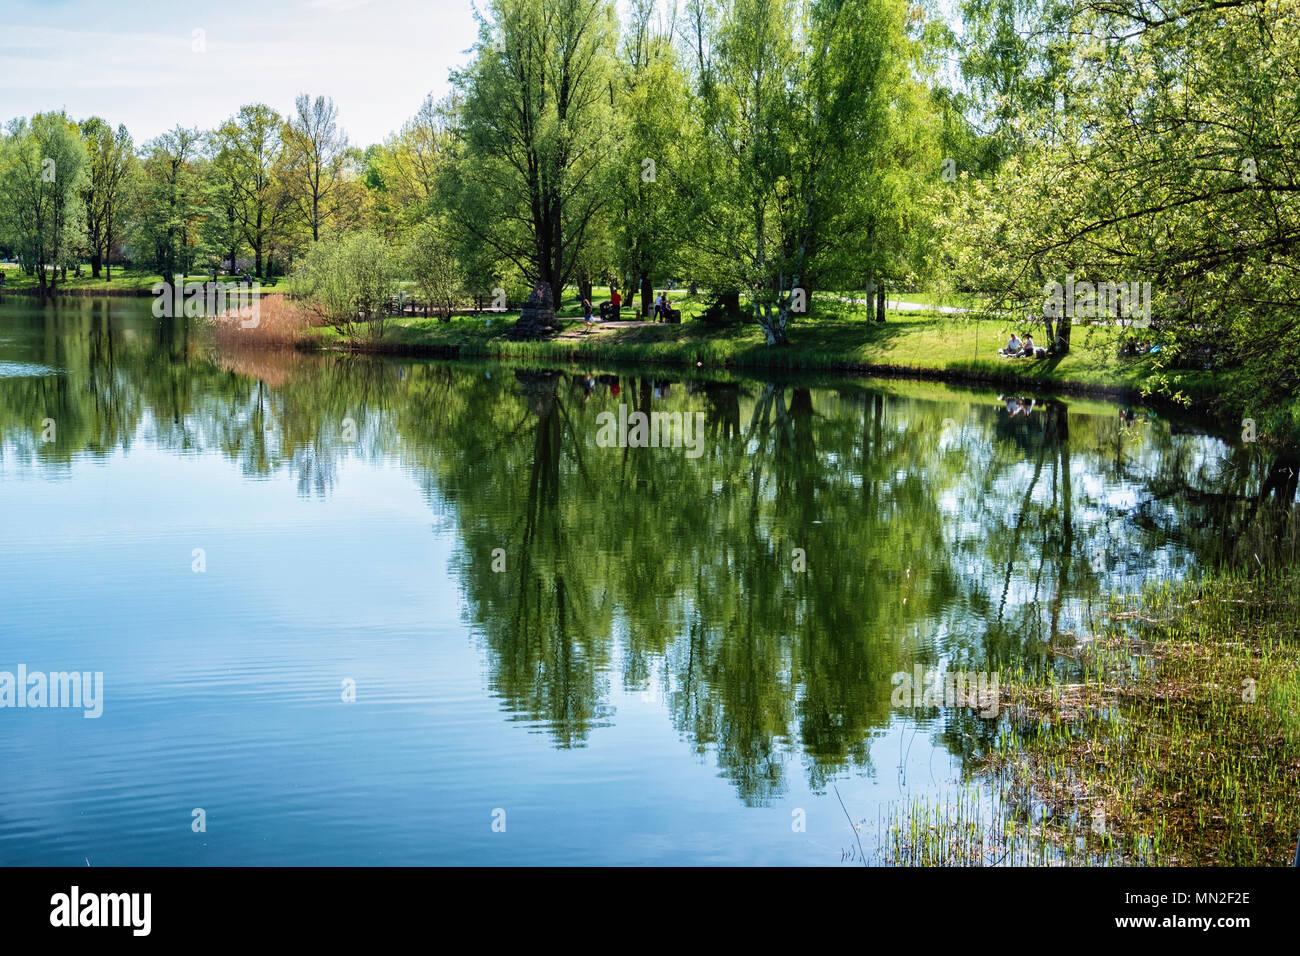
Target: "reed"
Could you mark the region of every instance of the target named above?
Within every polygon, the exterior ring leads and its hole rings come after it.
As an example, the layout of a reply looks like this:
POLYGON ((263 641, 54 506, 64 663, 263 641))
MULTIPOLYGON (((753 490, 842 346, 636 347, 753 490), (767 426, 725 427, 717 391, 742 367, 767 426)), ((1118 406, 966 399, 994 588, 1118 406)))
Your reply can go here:
POLYGON ((1115 602, 1097 639, 1058 651, 1058 665, 1039 678, 1021 673, 1002 683, 1002 717, 990 743, 976 755, 968 783, 986 785, 984 801, 968 793, 934 805, 922 800, 893 810, 882 838, 889 860, 902 865, 1291 865, 1300 821, 1300 647, 1300 573, 1287 564, 1271 572, 1222 571, 1203 581, 1152 586, 1141 595, 1115 602))

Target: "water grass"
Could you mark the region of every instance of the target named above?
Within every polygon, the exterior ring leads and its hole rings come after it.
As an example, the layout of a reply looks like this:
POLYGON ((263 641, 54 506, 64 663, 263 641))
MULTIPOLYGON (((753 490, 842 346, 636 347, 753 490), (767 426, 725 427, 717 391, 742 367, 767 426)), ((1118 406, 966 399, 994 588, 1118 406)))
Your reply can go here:
POLYGON ((1054 649, 1058 664, 1039 677, 1016 675, 1002 684, 1002 711, 994 738, 968 763, 972 781, 988 785, 988 803, 968 797, 932 805, 923 800, 895 809, 882 838, 887 860, 904 865, 1105 864, 1250 866, 1291 864, 1300 820, 1300 626, 1300 573, 1292 563, 1273 570, 1221 571, 1198 582, 1158 585, 1113 605, 1101 633, 1072 647, 1054 649))

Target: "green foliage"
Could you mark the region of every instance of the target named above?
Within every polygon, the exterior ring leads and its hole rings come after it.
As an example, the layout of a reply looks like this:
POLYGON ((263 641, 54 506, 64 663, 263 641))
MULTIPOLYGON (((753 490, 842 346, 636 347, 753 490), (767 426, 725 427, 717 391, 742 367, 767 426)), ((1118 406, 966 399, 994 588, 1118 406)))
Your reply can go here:
POLYGON ((445 200, 455 226, 480 246, 494 267, 510 266, 530 279, 546 282, 558 294, 576 274, 586 239, 607 204, 604 177, 609 150, 610 114, 609 92, 615 35, 614 11, 606 0, 494 0, 480 23, 480 34, 470 66, 453 74, 453 84, 461 98, 455 132, 455 152, 445 183, 445 200))
POLYGON ((135 213, 129 233, 135 259, 150 264, 165 276, 189 271, 195 261, 204 206, 204 200, 199 166, 201 138, 199 130, 179 126, 145 143, 140 175, 136 180, 132 203, 135 213))
MULTIPOLYGON (((286 159, 285 126, 279 114, 263 103, 242 106, 237 115, 226 121, 212 134, 210 146, 213 165, 226 183, 242 233, 243 240, 253 251, 255 274, 261 277, 267 257, 288 244, 293 211, 293 200, 285 187, 287 176, 284 164, 286 159)), ((290 135, 300 162, 308 162, 302 155, 301 136, 291 131, 290 135)))
POLYGON ((917 51, 905 33, 904 5, 896 0, 740 0, 724 9, 704 9, 695 24, 697 48, 709 51, 698 59, 697 89, 706 142, 696 169, 695 239, 703 272, 715 286, 752 290, 755 316, 771 344, 784 343, 791 310, 800 308, 793 291, 843 282, 864 274, 878 278, 905 274, 907 222, 926 183, 918 169, 937 166, 932 134, 923 121, 928 102, 911 77, 917 51))
POLYGON ((371 231, 360 231, 340 237, 326 239, 312 244, 302 262, 294 283, 296 293, 304 298, 308 309, 321 321, 339 328, 342 334, 351 341, 365 340, 374 343, 383 340, 385 325, 385 303, 396 294, 398 277, 397 262, 387 242, 371 231))
POLYGON ((57 279, 46 267, 64 267, 77 263, 85 241, 85 207, 80 196, 89 178, 89 157, 77 127, 64 113, 38 113, 29 120, 12 120, 5 136, 0 142, 0 237, 15 249, 25 268, 36 270, 40 289, 56 287, 57 279))
POLYGON ((433 221, 425 221, 414 228, 403 251, 402 263, 404 274, 414 281, 418 299, 440 311, 444 319, 449 319, 452 310, 462 294, 463 282, 453 253, 443 231, 433 221))
POLYGON ((1179 396, 1187 375, 1211 367, 1241 370, 1224 381, 1238 410, 1278 434, 1300 426, 1293 397, 1300 385, 1300 292, 1295 251, 1300 235, 1300 171, 1292 160, 1300 151, 1300 10, 1293 3, 1251 2, 1212 8, 1187 0, 1172 3, 1155 19, 1146 4, 1127 1, 1078 9, 1062 28, 1045 14, 1040 31, 1053 37, 1053 55, 1070 66, 1057 97, 1024 104, 1012 117, 1021 146, 992 179, 963 183, 949 221, 951 253, 966 287, 987 293, 1005 307, 1042 320, 1045 282, 1150 282, 1152 326, 1133 335, 1162 344, 1163 392, 1179 396))
POLYGON ((114 242, 122 236, 125 218, 124 206, 137 168, 133 140, 125 126, 119 125, 115 131, 100 117, 92 117, 80 123, 80 130, 89 155, 89 172, 82 197, 85 206, 86 238, 94 275, 98 277, 102 262, 111 256, 114 242))

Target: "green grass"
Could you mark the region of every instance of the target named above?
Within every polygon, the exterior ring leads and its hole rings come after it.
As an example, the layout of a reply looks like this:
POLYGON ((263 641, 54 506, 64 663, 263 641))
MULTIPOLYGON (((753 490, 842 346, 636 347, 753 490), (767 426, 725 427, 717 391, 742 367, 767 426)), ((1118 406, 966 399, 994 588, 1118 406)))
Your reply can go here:
POLYGON ((1257 576, 1227 571, 1201 582, 1155 587, 1113 607, 1101 633, 1081 640, 1071 636, 1052 648, 1058 664, 1045 675, 1010 674, 1000 689, 1001 716, 994 742, 973 755, 972 774, 955 798, 915 801, 892 809, 880 838, 888 861, 904 865, 1083 864, 1290 866, 1295 850, 1300 808, 1293 797, 1300 782, 1300 635, 1293 624, 1300 611, 1300 575, 1289 562, 1283 572, 1257 576))
POLYGON ((916 293, 889 293, 887 298, 891 301, 896 301, 919 305, 942 306, 971 309, 981 308, 982 302, 978 297, 972 295, 960 293, 932 293, 918 292, 916 293))
MULTIPOLYGON (((757 369, 872 370, 946 374, 954 378, 1021 383, 1027 386, 1081 386, 1099 391, 1140 391, 1156 370, 1151 357, 1121 359, 1117 353, 1118 329, 1103 326, 1075 328, 1071 352, 1064 357, 1033 360, 1001 358, 996 354, 1012 327, 1006 319, 920 312, 892 313, 884 324, 867 321, 865 307, 834 301, 817 303, 815 314, 799 318, 788 328, 789 345, 769 348, 755 323, 719 328, 691 320, 707 306, 706 296, 691 297, 679 292, 671 297, 683 313, 683 324, 613 329, 537 342, 513 342, 506 336, 518 313, 454 317, 450 322, 421 317, 388 320, 385 343, 392 348, 455 348, 463 357, 496 357, 562 361, 643 362, 757 369)), ((1214 386, 1208 373, 1183 373, 1178 385, 1193 398, 1212 398, 1214 386)), ((567 333, 583 330, 579 307, 571 303, 556 311, 567 333)), ((338 344, 337 335, 331 330, 314 331, 322 345, 338 344)))
MULTIPOLYGON (((60 280, 55 291, 114 293, 132 293, 147 294, 155 284, 164 279, 160 273, 140 269, 113 267, 111 281, 106 281, 103 274, 97 279, 91 277, 89 265, 82 265, 82 276, 76 278, 70 270, 66 281, 60 280)), ((18 265, 11 263, 0 264, 5 276, 5 288, 12 291, 34 290, 38 287, 37 275, 25 275, 18 265)), ((183 282, 205 282, 211 278, 210 273, 184 275, 183 282)), ((219 276, 219 281, 234 281, 233 277, 219 276)), ((284 290, 277 286, 266 290, 272 292, 284 290)))

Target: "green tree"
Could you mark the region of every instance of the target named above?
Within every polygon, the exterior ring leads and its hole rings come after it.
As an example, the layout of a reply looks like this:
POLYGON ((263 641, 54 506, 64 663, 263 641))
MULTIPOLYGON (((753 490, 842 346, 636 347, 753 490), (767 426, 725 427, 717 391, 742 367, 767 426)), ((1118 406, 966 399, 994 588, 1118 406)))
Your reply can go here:
POLYGON ((88 180, 82 196, 86 209, 85 221, 93 277, 98 278, 106 263, 105 281, 111 281, 111 255, 115 239, 122 235, 125 199, 131 191, 131 179, 136 169, 133 140, 125 126, 120 124, 115 130, 99 117, 91 117, 79 125, 90 159, 88 180))
POLYGON ((361 231, 344 236, 329 238, 312 244, 299 266, 295 281, 296 291, 305 301, 309 310, 321 320, 339 328, 347 339, 356 340, 363 337, 373 341, 382 340, 385 328, 385 306, 397 289, 397 264, 391 249, 385 240, 370 231, 361 231))
POLYGON ((412 229, 403 252, 402 263, 405 274, 414 281, 418 295, 429 306, 439 309, 444 321, 448 321, 464 285, 451 245, 444 232, 432 220, 426 220, 412 229))
POLYGON ((305 94, 300 94, 295 101, 295 111, 284 130, 285 169, 284 186, 297 213, 306 224, 313 242, 319 239, 323 228, 333 217, 343 193, 340 185, 344 177, 348 155, 348 137, 338 125, 338 110, 333 100, 319 95, 313 101, 305 94))
POLYGON ((609 85, 615 38, 613 7, 605 0, 492 0, 489 15, 480 18, 480 32, 471 64, 451 77, 463 100, 456 127, 456 158, 447 181, 448 206, 455 226, 527 277, 547 283, 558 299, 576 272, 585 239, 606 202, 601 180, 608 157, 610 134, 609 85))
POLYGON ((62 113, 36 113, 30 120, 20 119, 10 122, 5 138, 0 141, 0 231, 9 237, 26 269, 35 269, 41 294, 52 293, 57 286, 57 269, 74 263, 85 242, 85 207, 80 195, 88 179, 89 158, 76 125, 62 113))
POLYGON ((188 270, 193 261, 203 214, 203 200, 198 168, 200 156, 201 135, 198 129, 189 129, 179 126, 145 143, 140 175, 137 179, 133 205, 132 236, 143 254, 138 257, 150 261, 168 279, 179 272, 188 270))
POLYGON ((907 38, 902 0, 738 0, 723 10, 704 9, 695 21, 699 68, 697 88, 708 144, 695 171, 702 201, 696 208, 699 255, 717 285, 742 288, 751 294, 753 313, 769 344, 784 344, 792 313, 805 310, 814 283, 831 284, 870 263, 860 262, 863 248, 878 260, 885 224, 901 219, 906 193, 894 171, 916 166, 918 157, 933 155, 918 117, 924 114, 911 76, 916 52, 907 38))
POLYGON ((281 163, 284 146, 284 125, 278 113, 262 103, 242 106, 237 114, 213 132, 213 162, 230 185, 245 241, 253 253, 255 274, 261 278, 268 255, 284 237, 288 224, 290 201, 284 187, 284 172, 281 163))
POLYGON ((642 315, 650 313, 654 280, 668 277, 683 265, 684 238, 688 229, 686 159, 698 144, 686 77, 679 66, 672 27, 659 20, 656 0, 637 0, 632 4, 613 92, 615 144, 611 174, 614 201, 606 215, 612 227, 616 271, 629 301, 635 289, 640 288, 642 315))

